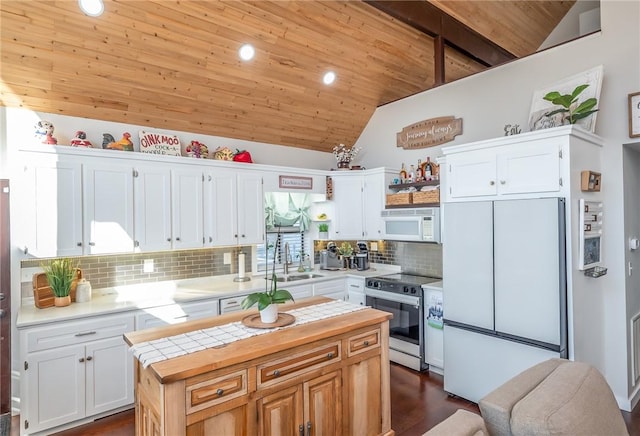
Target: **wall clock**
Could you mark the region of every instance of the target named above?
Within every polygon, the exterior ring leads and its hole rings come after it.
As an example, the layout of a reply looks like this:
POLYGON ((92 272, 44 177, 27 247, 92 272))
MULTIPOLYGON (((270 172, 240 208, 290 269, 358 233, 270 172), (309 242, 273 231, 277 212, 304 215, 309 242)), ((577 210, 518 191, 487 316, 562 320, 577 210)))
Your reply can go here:
POLYGON ((640 91, 635 93, 629 94, 628 98, 629 106, 629 136, 633 138, 636 137, 640 137, 640 91))

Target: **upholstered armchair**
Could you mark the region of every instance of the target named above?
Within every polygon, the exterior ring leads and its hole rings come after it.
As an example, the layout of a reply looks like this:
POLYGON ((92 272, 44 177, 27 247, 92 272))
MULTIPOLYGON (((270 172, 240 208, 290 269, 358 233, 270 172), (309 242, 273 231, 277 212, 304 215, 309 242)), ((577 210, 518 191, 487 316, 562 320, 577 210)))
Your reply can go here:
POLYGON ((524 371, 484 397, 479 402, 481 416, 465 410, 460 410, 425 434, 429 436, 448 436, 453 435, 478 436, 482 435, 499 436, 544 435, 628 435, 627 429, 612 392, 603 376, 593 367, 585 363, 569 361, 564 359, 550 359, 524 371))

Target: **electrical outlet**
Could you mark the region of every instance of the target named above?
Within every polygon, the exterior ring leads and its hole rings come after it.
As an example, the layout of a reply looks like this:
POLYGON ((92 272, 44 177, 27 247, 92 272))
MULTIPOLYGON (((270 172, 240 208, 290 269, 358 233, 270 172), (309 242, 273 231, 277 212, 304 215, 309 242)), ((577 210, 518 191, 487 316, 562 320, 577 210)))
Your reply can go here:
POLYGON ((43 269, 39 267, 31 267, 29 268, 22 268, 21 271, 21 282, 31 282, 33 279, 33 275, 37 273, 43 272, 43 269))
POLYGON ((146 273, 150 273, 154 272, 154 260, 152 259, 144 259, 143 264, 143 272, 146 273))
POLYGON ((370 251, 375 252, 379 251, 378 250, 378 243, 376 242, 370 242, 370 251))
POLYGON ((226 265, 230 265, 231 263, 231 253, 229 252, 225 253, 224 252, 223 259, 223 264, 226 265))

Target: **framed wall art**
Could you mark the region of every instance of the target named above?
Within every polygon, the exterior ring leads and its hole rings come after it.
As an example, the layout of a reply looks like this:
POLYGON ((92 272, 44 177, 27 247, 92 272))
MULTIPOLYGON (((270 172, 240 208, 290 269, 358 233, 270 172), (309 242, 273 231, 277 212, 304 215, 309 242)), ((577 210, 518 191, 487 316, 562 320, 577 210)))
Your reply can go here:
POLYGON ((628 102, 629 124, 629 137, 633 138, 640 137, 640 92, 636 92, 628 95, 628 102))
MULTIPOLYGON (((603 76, 603 66, 601 65, 592 69, 561 80, 534 92, 529 117, 529 126, 531 131, 555 127, 563 125, 562 114, 556 114, 552 116, 546 115, 559 107, 550 102, 543 99, 546 94, 553 91, 557 91, 561 94, 571 94, 576 87, 583 84, 590 85, 578 96, 578 104, 589 98, 595 98, 599 101, 595 108, 599 107, 600 100, 599 100, 603 76)), ((589 116, 579 120, 576 124, 591 132, 595 132, 595 127, 597 111, 589 116)))

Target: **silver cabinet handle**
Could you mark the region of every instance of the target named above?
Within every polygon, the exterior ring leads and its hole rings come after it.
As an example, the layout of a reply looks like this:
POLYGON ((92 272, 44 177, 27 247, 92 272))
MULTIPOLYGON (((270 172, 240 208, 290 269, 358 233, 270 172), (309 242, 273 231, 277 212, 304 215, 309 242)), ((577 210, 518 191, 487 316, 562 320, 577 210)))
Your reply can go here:
POLYGON ((167 242, 171 242, 171 238, 167 238, 167 242))
POLYGON ((77 242, 77 246, 80 247, 82 246, 82 242, 77 242))
POLYGON ((176 241, 180 241, 180 237, 176 237, 176 241))
POLYGON ((92 356, 88 356, 86 359, 86 361, 91 361, 92 360, 92 356))
POLYGON ((501 180, 500 183, 501 185, 505 185, 506 183, 506 181, 505 180, 501 180))
POLYGON ((80 337, 84 336, 93 335, 97 333, 96 331, 87 331, 89 332, 84 332, 76 333, 75 335, 76 337, 80 337))
POLYGON ((495 181, 492 180, 489 182, 490 186, 494 186, 495 185, 495 181))
POLYGON ((366 341, 364 341, 364 346, 369 346, 369 341, 364 340, 366 341))
POLYGON ((280 375, 280 371, 278 370, 274 370, 273 374, 274 376, 275 377, 281 376, 280 375))
POLYGON ((327 355, 327 358, 330 359, 334 357, 334 354, 331 352, 330 351, 327 355))
POLYGON ((218 396, 222 396, 224 394, 224 390, 220 388, 218 389, 217 389, 216 393, 218 396))
POLYGON ((80 358, 79 361, 81 363, 82 363, 86 360, 84 358, 80 358))
POLYGON ((95 246, 95 242, 89 242, 89 246, 95 246))

